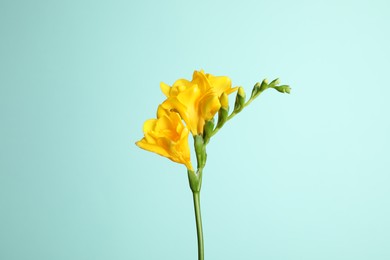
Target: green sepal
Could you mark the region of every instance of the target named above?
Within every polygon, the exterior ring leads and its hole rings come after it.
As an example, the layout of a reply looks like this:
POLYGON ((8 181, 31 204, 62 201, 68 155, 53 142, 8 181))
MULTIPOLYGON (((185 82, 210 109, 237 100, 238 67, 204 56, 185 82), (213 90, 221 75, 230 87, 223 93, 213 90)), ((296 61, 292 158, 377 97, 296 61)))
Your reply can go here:
POLYGON ((260 87, 261 85, 258 81, 254 86, 252 90, 251 97, 250 97, 251 99, 255 97, 259 94, 260 94, 260 87))
POLYGON ((245 101, 245 97, 246 97, 244 89, 241 87, 239 87, 236 97, 234 109, 233 113, 239 113, 244 107, 245 101))
POLYGON ((263 92, 265 90, 269 87, 268 82, 267 78, 266 80, 265 78, 260 85, 259 92, 263 92))
POLYGON ((204 142, 206 145, 209 141, 211 137, 214 130, 214 118, 212 118, 212 119, 205 122, 204 131, 204 142))
POLYGON ((200 192, 202 181, 202 169, 198 169, 198 171, 197 172, 190 170, 186 171, 188 172, 189 183, 190 187, 193 192, 200 192))
POLYGON ((282 93, 286 93, 290 94, 291 89, 289 85, 283 85, 279 86, 275 86, 274 89, 282 93))
POLYGON ((277 78, 274 80, 270 82, 272 83, 268 84, 268 88, 272 88, 276 87, 276 84, 277 86, 280 82, 279 78, 277 78))
POLYGON ((198 165, 198 169, 200 168, 204 168, 206 161, 207 157, 206 150, 206 144, 202 135, 197 135, 195 136, 194 137, 194 143, 196 156, 198 165))
POLYGON ((228 117, 229 107, 225 108, 223 107, 222 106, 218 112, 218 120, 216 128, 217 128, 217 129, 222 127, 225 123, 226 122, 228 117))

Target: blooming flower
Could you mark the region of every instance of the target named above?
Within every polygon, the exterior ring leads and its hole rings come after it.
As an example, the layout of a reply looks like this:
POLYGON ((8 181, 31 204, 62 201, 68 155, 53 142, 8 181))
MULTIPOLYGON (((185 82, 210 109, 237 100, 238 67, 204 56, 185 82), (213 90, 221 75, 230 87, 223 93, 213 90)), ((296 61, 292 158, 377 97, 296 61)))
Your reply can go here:
POLYGON ((178 112, 194 136, 203 133, 203 129, 206 121, 211 120, 221 107, 220 100, 222 93, 230 94, 238 88, 232 88, 230 78, 223 76, 214 76, 210 74, 205 74, 203 70, 200 71, 194 71, 192 80, 180 79, 175 82, 172 86, 162 83, 160 85, 162 92, 166 95, 167 99, 162 103, 162 107, 168 110, 178 112))
POLYGON ((141 148, 158 154, 162 156, 166 157, 175 162, 183 164, 190 170, 193 170, 190 158, 190 153, 188 141, 189 130, 183 123, 179 114, 165 109, 160 106, 157 113, 159 118, 155 119, 150 119, 145 122, 143 127, 144 137, 145 138, 135 143, 141 148))

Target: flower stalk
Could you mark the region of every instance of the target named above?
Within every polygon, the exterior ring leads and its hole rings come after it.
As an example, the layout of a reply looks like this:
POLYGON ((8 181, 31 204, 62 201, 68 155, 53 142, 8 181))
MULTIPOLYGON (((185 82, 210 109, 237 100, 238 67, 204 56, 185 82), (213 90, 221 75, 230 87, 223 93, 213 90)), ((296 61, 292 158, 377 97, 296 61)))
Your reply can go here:
MULTIPOLYGON (((198 260, 204 260, 204 246, 203 235, 201 214, 200 205, 200 193, 203 173, 203 169, 206 163, 207 156, 206 149, 206 145, 207 139, 202 137, 201 135, 194 136, 194 141, 195 151, 197 159, 198 165, 198 169, 196 172, 188 169, 189 184, 193 194, 194 209, 197 234, 198 248, 198 260)), ((206 123, 205 128, 208 127, 206 123)))
POLYGON ((202 175, 203 169, 198 169, 197 173, 188 169, 189 184, 193 194, 193 198, 195 217, 196 227, 197 233, 198 255, 198 260, 204 260, 204 243, 203 236, 202 221, 201 217, 200 200, 200 192, 202 180, 202 175))
POLYGON ((203 236, 202 223, 200 207, 200 192, 193 192, 193 197, 195 214, 196 226, 197 232, 198 252, 198 260, 204 260, 204 243, 203 236))
POLYGON ((201 217, 200 200, 200 192, 202 180, 202 177, 203 169, 201 168, 196 172, 189 170, 188 171, 189 184, 193 194, 193 198, 195 217, 196 227, 197 233, 198 255, 198 260, 204 260, 204 243, 203 236, 202 221, 201 217))

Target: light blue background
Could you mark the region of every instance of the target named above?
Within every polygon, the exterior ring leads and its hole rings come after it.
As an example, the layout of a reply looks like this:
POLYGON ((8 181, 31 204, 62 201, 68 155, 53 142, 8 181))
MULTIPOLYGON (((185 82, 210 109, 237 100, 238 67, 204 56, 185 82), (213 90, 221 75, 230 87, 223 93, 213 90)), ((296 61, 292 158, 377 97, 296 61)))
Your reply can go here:
POLYGON ((142 124, 146 119, 154 117, 157 106, 164 98, 159 89, 160 80, 170 84, 180 77, 191 78, 193 70, 202 68, 213 75, 230 75, 235 85, 242 85, 249 92, 256 81, 281 77, 282 83, 292 85, 292 95, 268 91, 216 135, 208 147, 208 161, 203 180, 202 199, 206 259, 329 260, 390 259, 389 159, 390 151, 389 95, 390 41, 390 5, 388 1, 127 1, 32 1, 0 0, 0 260, 167 259, 196 259, 196 238, 192 199, 184 167, 135 147, 134 142, 142 138, 142 124))

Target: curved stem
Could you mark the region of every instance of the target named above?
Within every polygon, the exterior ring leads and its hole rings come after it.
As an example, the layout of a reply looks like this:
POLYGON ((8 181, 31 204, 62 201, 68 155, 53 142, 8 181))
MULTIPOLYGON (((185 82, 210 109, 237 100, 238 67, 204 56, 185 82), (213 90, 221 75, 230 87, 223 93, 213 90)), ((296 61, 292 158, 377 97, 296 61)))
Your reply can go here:
POLYGON ((200 206, 200 192, 193 192, 193 197, 195 213, 196 226, 197 230, 198 250, 198 260, 204 260, 204 244, 203 237, 202 224, 200 206))

